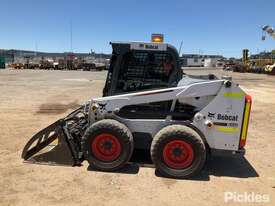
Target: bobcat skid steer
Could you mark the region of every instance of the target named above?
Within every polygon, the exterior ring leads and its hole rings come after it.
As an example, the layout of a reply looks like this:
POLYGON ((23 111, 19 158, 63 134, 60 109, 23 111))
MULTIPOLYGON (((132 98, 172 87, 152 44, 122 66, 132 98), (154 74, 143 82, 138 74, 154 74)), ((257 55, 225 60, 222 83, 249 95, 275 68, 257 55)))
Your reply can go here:
POLYGON ((130 159, 134 148, 150 149, 152 160, 157 170, 166 176, 178 178, 190 177, 200 171, 204 164, 207 155, 224 154, 240 155, 244 154, 251 103, 251 98, 235 83, 225 79, 193 81, 190 77, 188 84, 176 87, 91 99, 78 109, 70 114, 66 118, 59 120, 35 135, 26 145, 22 154, 23 159, 33 162, 79 165, 86 159, 93 168, 104 171, 114 171, 124 166, 130 159))
POLYGON ((130 159, 134 149, 141 149, 150 150, 152 160, 157 170, 167 177, 184 178, 192 176, 199 172, 204 165, 207 155, 244 155, 251 104, 251 97, 244 92, 238 85, 227 78, 219 79, 215 75, 197 76, 184 75, 179 64, 178 53, 174 47, 166 43, 124 42, 111 43, 113 49, 113 53, 102 97, 89 100, 66 117, 57 121, 34 135, 25 146, 22 153, 22 157, 26 162, 63 165, 80 166, 83 161, 87 160, 93 169, 105 171, 112 171, 117 170, 124 166, 130 159))

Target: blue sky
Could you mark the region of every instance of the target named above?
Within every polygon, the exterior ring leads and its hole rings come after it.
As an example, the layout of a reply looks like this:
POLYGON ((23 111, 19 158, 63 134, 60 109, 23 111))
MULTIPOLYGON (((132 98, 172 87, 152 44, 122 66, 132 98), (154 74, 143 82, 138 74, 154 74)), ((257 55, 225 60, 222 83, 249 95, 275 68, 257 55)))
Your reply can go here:
POLYGON ((61 52, 70 50, 70 22, 72 22, 73 34, 73 52, 88 52, 92 49, 98 52, 111 52, 110 41, 129 41, 133 40, 140 41, 149 41, 151 33, 164 33, 166 42, 170 43, 178 48, 182 40, 183 42, 182 52, 187 53, 220 54, 226 56, 240 56, 242 48, 249 48, 252 54, 259 51, 275 49, 275 40, 270 37, 265 42, 261 41, 261 26, 268 24, 275 27, 275 0, 199 0, 171 0, 167 1, 155 0, 86 0, 71 1, 67 0, 0 0, 0 48, 9 49, 13 48, 18 49, 35 50, 37 44, 38 51, 61 52))

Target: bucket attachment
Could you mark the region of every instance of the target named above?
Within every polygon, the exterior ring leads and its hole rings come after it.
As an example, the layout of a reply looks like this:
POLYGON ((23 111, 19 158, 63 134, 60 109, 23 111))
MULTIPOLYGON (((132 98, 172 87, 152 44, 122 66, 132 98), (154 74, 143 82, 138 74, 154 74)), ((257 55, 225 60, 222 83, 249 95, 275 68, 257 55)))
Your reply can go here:
POLYGON ((78 159, 77 153, 73 147, 72 142, 69 140, 68 133, 66 130, 65 123, 64 119, 60 119, 36 134, 29 140, 24 148, 22 153, 22 157, 26 162, 42 164, 53 165, 69 165, 71 166, 78 165, 81 163, 78 159))

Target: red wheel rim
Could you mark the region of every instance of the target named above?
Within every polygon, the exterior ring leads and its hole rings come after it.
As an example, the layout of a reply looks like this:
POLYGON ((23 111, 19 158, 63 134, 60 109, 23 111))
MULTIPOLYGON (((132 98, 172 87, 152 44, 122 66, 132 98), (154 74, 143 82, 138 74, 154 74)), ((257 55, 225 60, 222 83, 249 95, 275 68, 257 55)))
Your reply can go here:
POLYGON ((194 157, 194 152, 192 146, 188 143, 182 140, 173 140, 168 143, 165 146, 163 150, 163 159, 166 164, 170 167, 174 169, 182 169, 186 168, 192 164, 194 157))
POLYGON ((121 145, 119 141, 114 135, 107 133, 103 133, 99 135, 95 137, 95 138, 91 145, 94 156, 98 159, 102 161, 110 162, 116 160, 119 156, 121 152, 121 145))

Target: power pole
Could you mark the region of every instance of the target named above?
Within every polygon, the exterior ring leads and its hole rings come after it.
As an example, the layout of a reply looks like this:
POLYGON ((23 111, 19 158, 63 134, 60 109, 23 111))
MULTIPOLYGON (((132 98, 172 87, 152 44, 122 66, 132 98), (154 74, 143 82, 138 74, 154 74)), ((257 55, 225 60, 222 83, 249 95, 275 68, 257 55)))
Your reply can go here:
POLYGON ((70 50, 72 54, 73 52, 73 46, 72 43, 73 45, 72 40, 73 42, 72 37, 72 21, 70 21, 70 50))
POLYGON ((179 57, 180 55, 183 43, 183 41, 181 41, 179 49, 179 57))
POLYGON ((37 56, 38 48, 37 42, 35 42, 35 56, 37 56))

